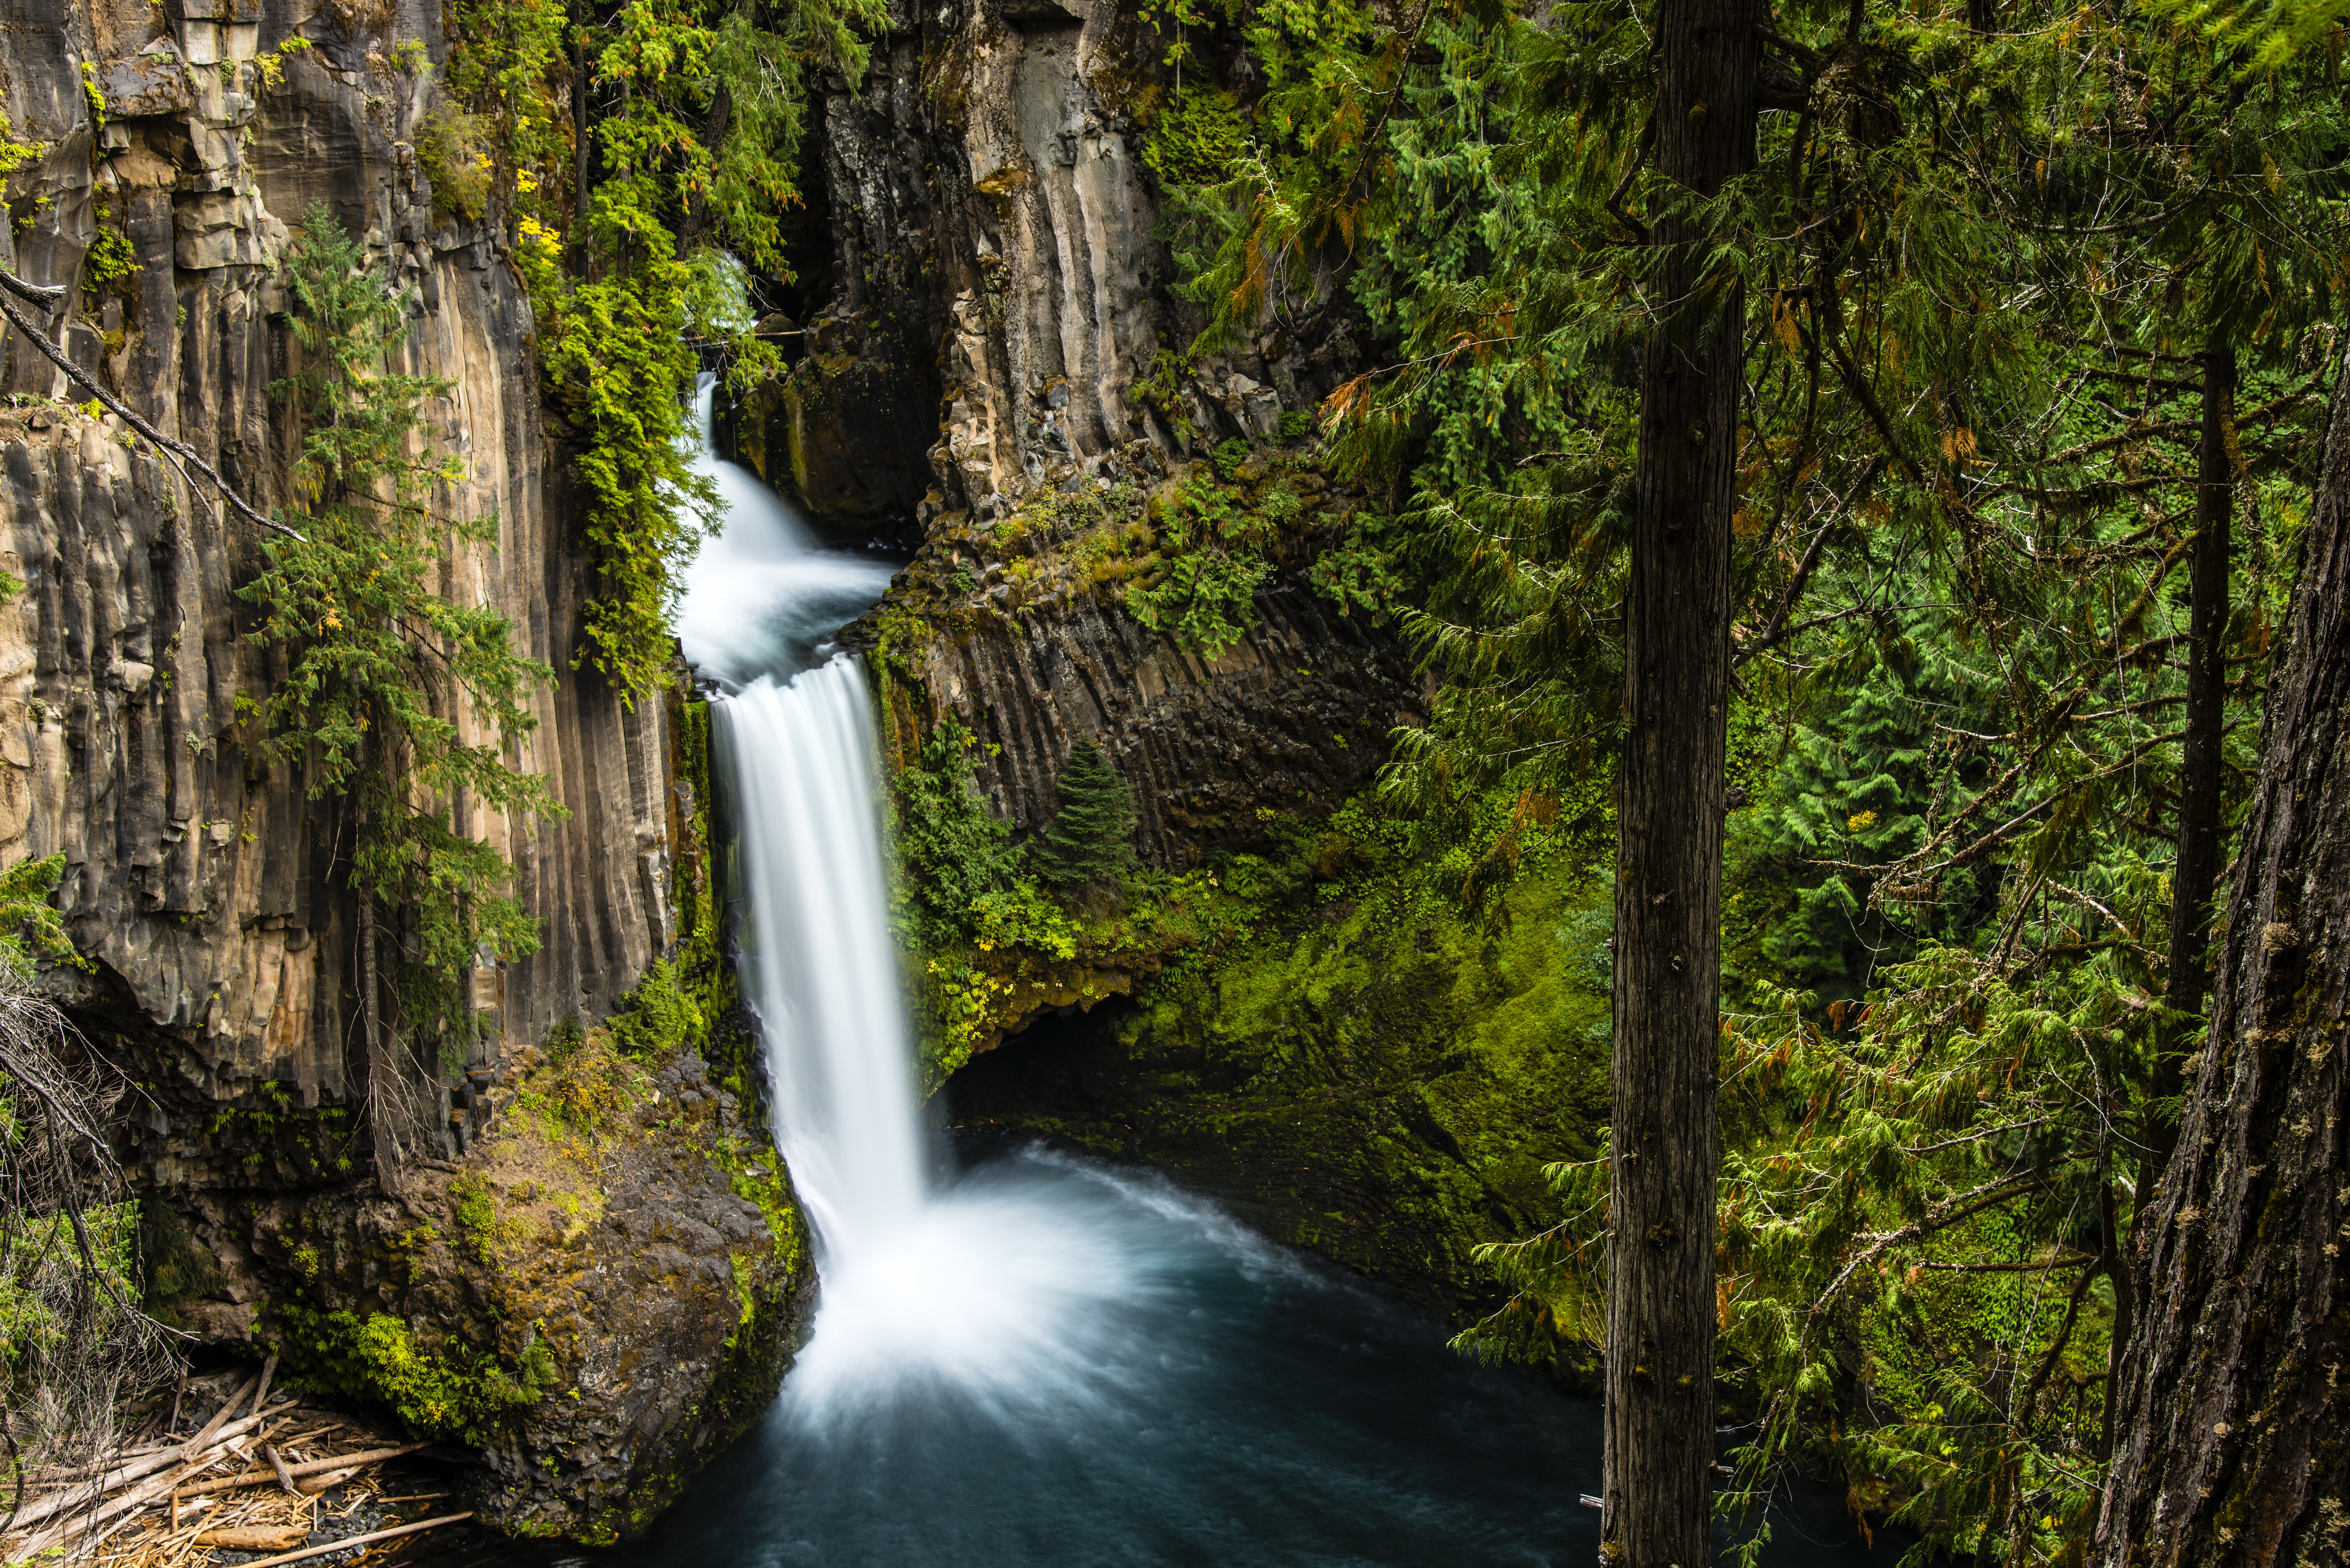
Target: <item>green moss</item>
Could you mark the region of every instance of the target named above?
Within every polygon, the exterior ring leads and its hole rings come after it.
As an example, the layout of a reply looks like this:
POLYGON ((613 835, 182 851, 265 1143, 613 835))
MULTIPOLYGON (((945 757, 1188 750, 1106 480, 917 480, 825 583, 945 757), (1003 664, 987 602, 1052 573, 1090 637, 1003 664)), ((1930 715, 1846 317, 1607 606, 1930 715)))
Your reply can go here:
POLYGON ((1274 854, 1225 857, 1201 876, 1220 917, 1120 1011, 1053 1022, 966 1066, 949 1090, 959 1121, 989 1120, 1066 1138, 1103 1155, 1144 1158, 1225 1199, 1270 1234, 1390 1280, 1431 1307, 1463 1316, 1491 1306, 1496 1293, 1471 1249, 1544 1228, 1557 1218, 1544 1164, 1589 1157, 1607 1110, 1609 887, 1587 868, 1596 841, 1551 826, 1526 832, 1503 803, 1488 803, 1463 839, 1438 853, 1415 852, 1407 826, 1357 805, 1325 821, 1293 819, 1268 825, 1274 854), (1506 889, 1477 901, 1461 894, 1513 832, 1518 865, 1506 889))
POLYGON ((476 1447, 505 1416, 539 1399, 553 1379, 553 1360, 543 1353, 536 1363, 525 1354, 521 1366, 509 1370, 497 1357, 450 1339, 421 1340, 406 1323, 380 1313, 322 1312, 296 1303, 279 1303, 271 1310, 270 1325, 276 1349, 287 1366, 289 1386, 373 1401, 391 1410, 409 1429, 424 1438, 458 1439, 476 1447))

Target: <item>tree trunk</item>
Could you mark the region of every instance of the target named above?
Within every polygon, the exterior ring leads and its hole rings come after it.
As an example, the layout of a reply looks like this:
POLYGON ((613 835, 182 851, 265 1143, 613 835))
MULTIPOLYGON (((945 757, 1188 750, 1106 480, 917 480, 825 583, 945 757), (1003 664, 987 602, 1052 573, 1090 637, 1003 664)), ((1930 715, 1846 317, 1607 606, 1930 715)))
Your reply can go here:
MULTIPOLYGON (((2212 900, 2221 857, 2226 635, 2229 618, 2230 534, 2234 471, 2230 451, 2237 373, 2234 349, 2217 335, 2203 358, 2202 419, 2198 460, 2195 533, 2189 557, 2190 625, 2179 808, 2163 1004, 2171 1014, 2199 1013, 2206 993, 2212 900)), ((2155 1113, 2154 1102, 2172 1100, 2181 1092, 2180 1061, 2197 1032, 2191 1025, 2173 1020, 2159 1028, 2147 1097, 2147 1114, 2140 1118, 2134 1227, 2142 1231, 2158 1181, 2177 1143, 2177 1123, 2155 1113)), ((2116 1308, 2106 1386, 2106 1418, 2103 1447, 2111 1448, 2123 1358, 2135 1332, 2134 1302, 2124 1269, 2115 1269, 2116 1308)))
MULTIPOLYGON (((1617 1568, 1700 1568, 1709 1562, 1712 1449, 1721 869, 1730 653, 1731 569, 1743 296, 1737 286, 1693 301, 1701 275, 1686 257, 1675 257, 1662 280, 1670 315, 1645 352, 1638 436, 1638 499, 1627 598, 1626 742, 1619 784, 1602 1561, 1617 1568)), ((1664 0, 1657 18, 1656 159, 1662 176, 1706 196, 1753 161, 1758 14, 1745 0, 1664 0)), ((1699 236, 1669 218, 1657 223, 1655 241, 1671 246, 1699 236)))
MULTIPOLYGON (((2190 621, 2180 800, 2164 1002, 2172 1012, 2194 1014, 2204 1005, 2213 891, 2221 860, 2225 655, 2224 642, 2228 622, 2233 463, 2229 451, 2236 379, 2236 354, 2222 343, 2205 354, 2201 430, 2199 448, 2196 530, 2189 560, 2190 621)), ((2164 1029, 2154 1073, 2154 1097, 2176 1096, 2181 1090, 2178 1060, 2195 1032, 2180 1024, 2164 1029)), ((2177 1139, 2176 1123, 2149 1123, 2145 1131, 2147 1168, 2140 1181, 2140 1201, 2147 1199, 2177 1139)))
POLYGON ((361 888, 356 897, 361 1015, 367 1063, 367 1103, 374 1166, 380 1188, 389 1196, 399 1193, 399 1151, 393 1111, 394 1077, 384 1044, 380 1015, 377 934, 372 895, 361 888))
POLYGON ((2335 1563, 2350 1559, 2350 1298, 2337 1257, 2350 1193, 2350 1084, 2344 1019, 2350 1003, 2350 376, 2343 378, 2330 411, 2325 456, 2287 633, 2268 698, 2260 767, 2231 896, 2205 1045, 2188 1067, 2177 1148, 2143 1220, 2136 1276, 2143 1322, 2124 1362, 2115 1456, 2098 1534, 2098 1561, 2111 1568, 2335 1563))

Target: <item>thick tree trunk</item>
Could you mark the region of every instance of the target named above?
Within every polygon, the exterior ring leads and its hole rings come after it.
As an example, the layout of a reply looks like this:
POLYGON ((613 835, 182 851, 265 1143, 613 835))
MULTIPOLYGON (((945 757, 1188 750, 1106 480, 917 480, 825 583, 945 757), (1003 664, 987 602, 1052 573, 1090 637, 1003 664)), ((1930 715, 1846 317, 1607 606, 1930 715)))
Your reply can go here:
MULTIPOLYGON (((1603 1561, 1618 1568, 1700 1568, 1709 1562, 1712 1449, 1721 868, 1730 662, 1731 518, 1734 508, 1742 294, 1736 286, 1696 304, 1697 267, 1676 259, 1663 280, 1671 319, 1648 344, 1643 371, 1638 441, 1638 504, 1627 600, 1627 736, 1619 789, 1603 1561)), ((1656 161, 1665 177, 1708 196, 1753 161, 1758 11, 1745 0, 1663 0, 1657 20, 1656 161)), ((1669 219, 1654 234, 1668 246, 1695 236, 1669 219)))
POLYGON ((2098 1537, 2098 1560, 2111 1568, 2342 1563, 2350 1553, 2350 1299, 2338 1256, 2350 1204, 2350 375, 2331 408, 2324 463, 2286 638, 2270 690, 2259 772, 2229 908, 2205 1046, 2189 1066, 2177 1147, 2143 1221, 2136 1274, 2143 1322, 2124 1363, 2115 1454, 2098 1537))

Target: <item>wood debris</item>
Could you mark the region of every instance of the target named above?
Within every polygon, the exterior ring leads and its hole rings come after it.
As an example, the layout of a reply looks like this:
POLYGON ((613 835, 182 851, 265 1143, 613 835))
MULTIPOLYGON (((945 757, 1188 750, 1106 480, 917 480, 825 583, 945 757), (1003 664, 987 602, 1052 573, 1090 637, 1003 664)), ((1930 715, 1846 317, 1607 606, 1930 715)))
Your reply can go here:
POLYGON ((242 1381, 198 1432, 182 1438, 171 1432, 182 1401, 174 1398, 159 1431, 152 1417, 104 1463, 29 1477, 25 1501, 13 1518, 0 1518, 0 1563, 18 1563, 48 1552, 50 1562, 103 1563, 108 1568, 208 1568, 213 1550, 275 1552, 247 1568, 298 1561, 402 1537, 472 1517, 463 1513, 406 1524, 380 1511, 390 1505, 445 1498, 446 1491, 386 1493, 376 1469, 427 1445, 385 1441, 340 1413, 308 1408, 282 1390, 270 1401, 274 1359, 259 1375, 242 1381), (321 1529, 362 1531, 338 1540, 320 1538, 321 1529))

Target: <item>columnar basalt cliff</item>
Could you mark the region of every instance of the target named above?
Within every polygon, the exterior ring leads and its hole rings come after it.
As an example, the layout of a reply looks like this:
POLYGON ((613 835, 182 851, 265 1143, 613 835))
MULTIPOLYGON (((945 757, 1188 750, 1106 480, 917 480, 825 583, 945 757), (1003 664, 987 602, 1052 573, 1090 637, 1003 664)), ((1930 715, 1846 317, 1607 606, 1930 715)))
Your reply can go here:
MULTIPOLYGON (((552 778, 568 819, 527 825, 460 809, 459 826, 505 850, 545 929, 542 952, 478 971, 474 988, 504 1027, 471 1045, 473 1066, 575 1014, 600 1015, 675 935, 670 895, 672 815, 664 706, 627 706, 599 680, 570 670, 588 572, 566 528, 561 463, 541 421, 529 303, 491 234, 436 219, 403 136, 422 96, 419 78, 385 64, 391 32, 342 31, 330 10, 191 0, 178 22, 138 5, 14 6, 5 107, 18 135, 47 144, 38 166, 11 185, 26 215, 5 264, 34 283, 78 283, 88 246, 112 223, 134 247, 136 268, 121 284, 76 292, 63 345, 163 432, 187 441, 262 507, 286 500, 289 430, 265 388, 286 370, 283 286, 274 268, 291 223, 323 201, 411 296, 408 369, 452 383, 429 411, 469 476, 446 503, 453 514, 498 519, 495 546, 452 545, 443 592, 508 614, 525 649, 558 671, 515 762, 552 778), (278 48, 307 20, 315 47, 283 57, 275 90, 216 65, 278 48), (102 130, 82 87, 83 64, 107 90, 102 130)), ((289 1083, 310 1103, 351 1092, 343 1044, 353 1017, 346 915, 328 884, 333 818, 308 799, 299 771, 264 760, 245 711, 276 674, 235 590, 255 563, 255 532, 117 425, 64 406, 85 395, 19 341, 10 346, 6 383, 20 403, 5 421, 6 567, 27 585, 0 613, 0 856, 66 854, 60 900, 79 943, 111 980, 92 1000, 121 1002, 206 1093, 230 1097, 257 1080, 289 1083)), ((204 1179, 205 1151, 175 1142, 146 1152, 161 1182, 204 1179)), ((437 9, 410 30, 436 45, 437 9)))
POLYGON ((122 1150, 164 1226, 195 1250, 194 1292, 167 1306, 203 1338, 282 1345, 289 1373, 387 1401, 444 1437, 459 1432, 390 1397, 409 1375, 484 1381, 503 1393, 463 1428, 492 1466, 481 1488, 489 1517, 538 1532, 606 1537, 641 1521, 765 1402, 812 1280, 777 1168, 764 1209, 658 1091, 718 1100, 697 1059, 615 1070, 631 1152, 586 1206, 539 1235, 523 1221, 546 1180, 501 1185, 491 1108, 533 1088, 517 1058, 572 1019, 598 1020, 678 941, 702 866, 677 709, 657 698, 633 705, 573 662, 590 574, 574 531, 564 448, 543 421, 531 305, 494 231, 439 214, 411 141, 443 47, 440 5, 322 6, 297 0, 0 0, 0 110, 36 154, 12 175, 0 264, 32 284, 67 286, 57 345, 165 435, 185 441, 260 508, 288 502, 294 430, 266 388, 289 369, 281 258, 293 227, 322 202, 409 300, 403 369, 449 384, 422 411, 465 473, 439 501, 454 516, 496 519, 495 544, 444 545, 441 593, 508 616, 522 649, 556 670, 512 764, 547 776, 567 815, 526 823, 453 801, 453 826, 504 851, 544 939, 536 954, 485 955, 471 980, 481 1023, 467 1039, 416 1042, 407 1090, 444 1120, 417 1165, 388 1197, 371 1181, 357 955, 339 819, 290 763, 263 752, 252 703, 283 671, 236 592, 257 567, 257 535, 17 336, 7 340, 0 431, 0 566, 24 585, 0 604, 0 860, 63 854, 58 905, 92 971, 56 975, 85 1034, 138 1082, 122 1150), (525 1247, 427 1245, 467 1191, 525 1247), (545 1339, 515 1343, 499 1297, 536 1278, 545 1339), (400 1358, 359 1335, 374 1314, 400 1329, 400 1358))
MULTIPOLYGON (((903 692, 889 715, 900 745, 951 713, 990 743, 979 779, 996 813, 1030 830, 1050 815, 1058 764, 1077 736, 1099 736, 1144 802, 1139 846, 1150 861, 1180 868, 1211 846, 1252 840, 1267 813, 1329 808, 1377 767, 1388 731, 1419 712, 1408 659, 1391 637, 1318 598, 1293 569, 1267 583, 1246 639, 1214 658, 1191 652, 1127 615, 1117 585, 1038 569, 1054 541, 1025 516, 1122 486, 1162 491, 1222 441, 1274 441, 1285 413, 1310 410, 1356 364, 1356 324, 1340 294, 1304 317, 1269 324, 1260 341, 1195 358, 1186 352, 1203 323, 1199 308, 1176 296, 1141 125, 1170 89, 1164 39, 1118 0, 967 0, 923 11, 899 5, 863 91, 838 83, 825 101, 820 144, 832 254, 810 270, 830 283, 806 327, 794 376, 755 401, 743 431, 746 455, 825 527, 915 513, 921 549, 890 604, 920 617, 923 636, 890 639, 903 692)), ((1316 479, 1310 504, 1338 513, 1365 500, 1316 479)))

